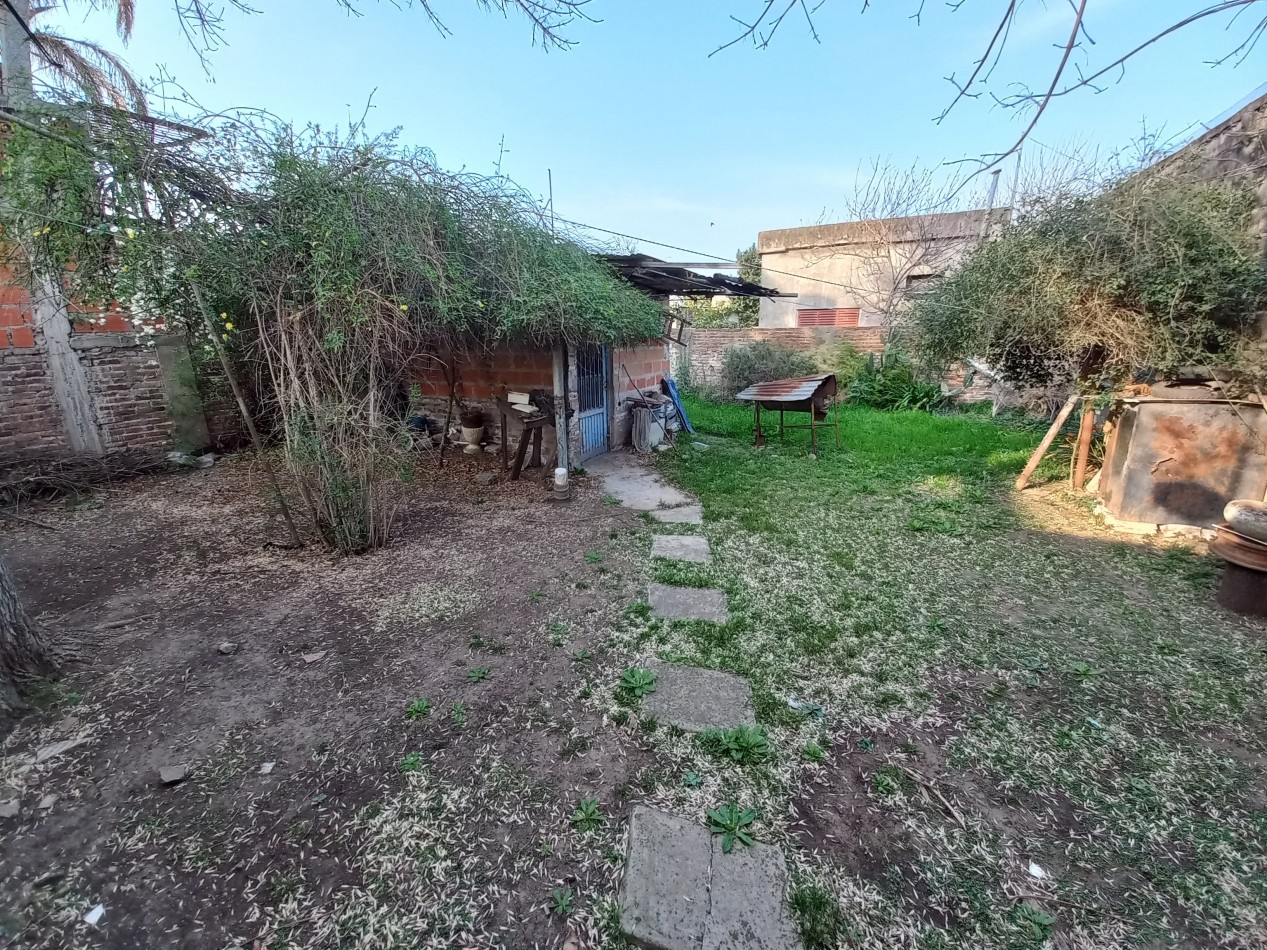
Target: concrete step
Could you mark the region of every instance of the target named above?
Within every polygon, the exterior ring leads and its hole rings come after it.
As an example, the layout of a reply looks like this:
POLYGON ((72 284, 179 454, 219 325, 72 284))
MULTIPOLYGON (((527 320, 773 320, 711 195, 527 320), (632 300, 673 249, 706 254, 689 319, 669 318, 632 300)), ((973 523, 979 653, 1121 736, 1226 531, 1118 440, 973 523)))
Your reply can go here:
POLYGON ((688 504, 675 507, 659 508, 650 510, 651 517, 663 523, 702 524, 702 507, 698 504, 688 504))
POLYGON ((729 855, 721 851, 721 836, 714 836, 702 825, 644 806, 636 806, 631 817, 627 857, 620 897, 621 927, 636 944, 650 950, 800 950, 800 943, 786 903, 787 878, 786 863, 781 848, 759 843, 749 847, 737 844, 729 855))
POLYGON ((726 595, 724 591, 715 589, 679 587, 650 582, 648 589, 649 602, 653 616, 659 619, 696 619, 724 623, 729 619, 726 595))
POLYGON ((655 690, 642 698, 642 709, 662 724, 675 725, 692 732, 731 728, 741 725, 756 726, 750 687, 745 678, 724 672, 657 661, 647 664, 656 675, 655 690))
POLYGON ((653 539, 652 556, 698 563, 710 563, 712 558, 708 540, 703 537, 687 535, 656 535, 653 539))

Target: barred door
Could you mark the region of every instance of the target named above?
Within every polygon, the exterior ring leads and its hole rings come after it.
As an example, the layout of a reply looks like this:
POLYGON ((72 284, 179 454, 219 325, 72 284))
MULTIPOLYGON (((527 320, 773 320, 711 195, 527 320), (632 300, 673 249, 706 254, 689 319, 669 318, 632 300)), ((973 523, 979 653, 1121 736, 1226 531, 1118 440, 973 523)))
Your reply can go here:
POLYGON ((607 451, 608 441, 610 375, 610 362, 606 348, 592 345, 578 347, 577 360, 579 415, 581 434, 581 446, 580 457, 582 461, 607 451))

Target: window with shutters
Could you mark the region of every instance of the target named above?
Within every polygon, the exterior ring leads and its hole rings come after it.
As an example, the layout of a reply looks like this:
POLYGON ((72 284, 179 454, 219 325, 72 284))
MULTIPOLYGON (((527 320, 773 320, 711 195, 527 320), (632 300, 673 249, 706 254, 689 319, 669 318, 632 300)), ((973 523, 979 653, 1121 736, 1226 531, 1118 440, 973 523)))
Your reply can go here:
POLYGON ((860 308, 829 308, 827 309, 797 309, 797 327, 859 327, 860 308))

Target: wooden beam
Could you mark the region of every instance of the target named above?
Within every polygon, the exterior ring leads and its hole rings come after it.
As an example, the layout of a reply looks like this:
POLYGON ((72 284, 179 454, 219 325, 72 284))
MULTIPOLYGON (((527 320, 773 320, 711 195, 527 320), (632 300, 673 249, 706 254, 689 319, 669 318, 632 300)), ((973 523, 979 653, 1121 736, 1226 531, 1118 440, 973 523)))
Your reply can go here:
POLYGON ((1076 491, 1081 490, 1084 484, 1091 442, 1094 431, 1095 409, 1088 399, 1085 403, 1080 423, 1076 457, 1071 473, 1071 487, 1076 491))
POLYGON ((1079 395, 1075 394, 1068 398, 1037 448, 1029 460, 1021 475, 1016 479, 1015 486, 1016 490, 1023 490, 1027 485, 1034 472, 1045 455, 1079 400, 1079 395))

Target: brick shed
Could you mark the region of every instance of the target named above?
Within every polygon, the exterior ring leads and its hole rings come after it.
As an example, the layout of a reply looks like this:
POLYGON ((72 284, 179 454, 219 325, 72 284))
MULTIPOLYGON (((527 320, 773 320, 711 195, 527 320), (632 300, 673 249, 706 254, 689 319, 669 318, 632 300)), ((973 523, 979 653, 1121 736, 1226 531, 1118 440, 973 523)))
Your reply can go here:
MULTIPOLYGON (((497 426, 496 399, 510 391, 529 392, 534 389, 565 391, 569 422, 564 457, 569 466, 631 442, 634 397, 642 390, 659 390, 662 379, 671 373, 670 351, 683 346, 666 338, 621 346, 557 342, 554 346, 509 345, 442 354, 418 369, 417 380, 427 415, 444 419, 451 390, 460 405, 485 408, 487 426, 497 426)), ((629 283, 650 297, 667 303, 672 296, 786 296, 776 290, 723 274, 703 275, 690 268, 697 265, 673 264, 641 254, 604 256, 604 261, 629 283)), ((554 433, 547 429, 545 449, 550 458, 558 459, 557 446, 550 443, 554 433)))
MULTIPOLYGON (((491 435, 499 424, 495 400, 509 391, 555 390, 556 356, 566 378, 569 412, 569 465, 629 443, 631 420, 630 398, 638 390, 659 388, 661 380, 669 374, 669 342, 657 340, 631 346, 561 345, 557 347, 504 345, 491 349, 446 353, 421 365, 416 378, 427 414, 437 419, 445 418, 451 383, 459 406, 484 408, 491 435)), ((553 430, 546 428, 545 451, 552 458, 557 457, 553 430)), ((517 430, 510 431, 510 438, 517 439, 517 430)))

